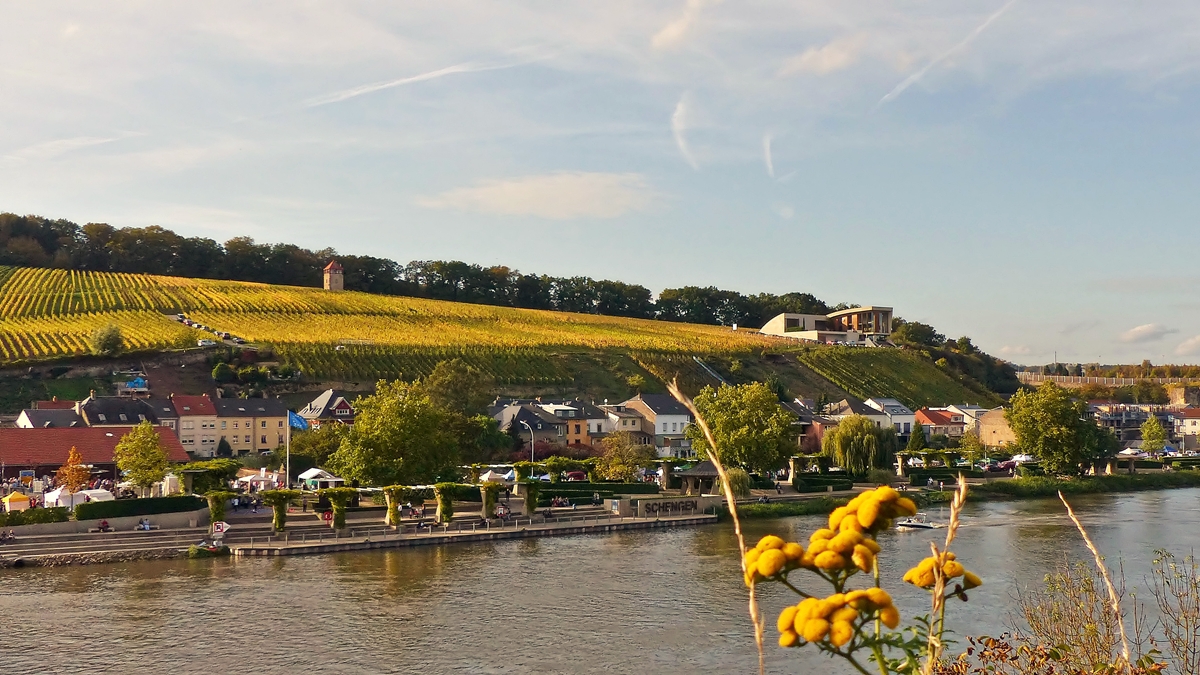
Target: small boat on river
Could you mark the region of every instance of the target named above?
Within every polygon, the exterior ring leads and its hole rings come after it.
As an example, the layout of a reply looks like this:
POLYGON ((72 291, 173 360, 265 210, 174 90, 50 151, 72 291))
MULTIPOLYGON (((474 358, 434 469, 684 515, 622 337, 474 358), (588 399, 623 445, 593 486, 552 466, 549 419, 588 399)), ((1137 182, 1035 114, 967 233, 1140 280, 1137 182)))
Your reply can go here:
POLYGON ((895 525, 897 531, 905 531, 926 530, 939 529, 947 526, 944 524, 930 521, 926 513, 917 513, 916 515, 898 520, 895 525))

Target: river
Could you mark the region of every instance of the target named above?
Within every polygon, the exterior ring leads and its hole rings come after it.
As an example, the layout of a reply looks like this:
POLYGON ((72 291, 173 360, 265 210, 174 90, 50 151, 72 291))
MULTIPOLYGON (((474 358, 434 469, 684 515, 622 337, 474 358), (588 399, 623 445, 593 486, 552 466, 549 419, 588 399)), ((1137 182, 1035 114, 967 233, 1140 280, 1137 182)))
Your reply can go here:
MULTIPOLYGON (((525 540, 282 559, 178 560, 67 568, 33 568, 0 571, 0 640, 6 673, 694 673, 747 673, 755 670, 756 658, 730 525, 701 528, 525 540)), ((997 634, 1016 611, 1013 597, 1019 585, 1036 585, 1060 560, 1090 556, 1057 500, 970 505, 954 549, 962 561, 986 580, 965 605, 955 602, 949 614, 964 634, 997 634)), ((1200 530, 1200 489, 1077 498, 1075 505, 1096 543, 1112 562, 1123 560, 1129 586, 1143 588, 1153 549, 1164 546, 1186 555, 1200 530)), ((928 597, 898 582, 905 569, 928 553, 928 533, 892 533, 881 536, 884 579, 906 618, 927 612, 928 597)), ((768 672, 842 672, 812 649, 784 650, 775 647, 774 615, 795 598, 768 584, 761 600, 768 617, 768 672)), ((767 532, 804 539, 824 518, 805 517, 746 523, 753 540, 767 532)), ((935 508, 930 517, 945 519, 935 508)))

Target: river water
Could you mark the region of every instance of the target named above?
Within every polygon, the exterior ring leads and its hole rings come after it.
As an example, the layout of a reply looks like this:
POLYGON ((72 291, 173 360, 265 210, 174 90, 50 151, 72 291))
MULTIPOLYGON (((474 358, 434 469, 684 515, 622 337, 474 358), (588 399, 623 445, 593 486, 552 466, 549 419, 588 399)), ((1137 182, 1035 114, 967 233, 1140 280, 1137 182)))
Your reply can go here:
MULTIPOLYGON (((0 670, 7 673, 744 673, 756 671, 756 658, 730 525, 699 528, 524 540, 339 555, 272 559, 175 560, 83 567, 0 571, 0 670)), ((966 605, 955 603, 950 615, 965 634, 998 634, 1011 621, 1017 587, 1035 585, 1060 561, 1090 556, 1057 500, 970 505, 954 549, 965 564, 986 580, 966 605)), ((1097 544, 1112 562, 1123 560, 1129 586, 1143 588, 1154 548, 1165 547, 1185 555, 1196 543, 1200 525, 1200 489, 1077 498, 1075 505, 1097 544)), ((898 582, 903 571, 929 552, 927 533, 887 533, 881 538, 884 579, 906 618, 928 612, 928 597, 898 582)), ((773 646, 777 633, 768 627, 768 672, 843 672, 811 649, 783 650, 773 646)), ((746 523, 753 540, 766 533, 804 539, 824 518, 805 517, 746 523)), ((761 602, 770 620, 794 597, 768 584, 761 602)))

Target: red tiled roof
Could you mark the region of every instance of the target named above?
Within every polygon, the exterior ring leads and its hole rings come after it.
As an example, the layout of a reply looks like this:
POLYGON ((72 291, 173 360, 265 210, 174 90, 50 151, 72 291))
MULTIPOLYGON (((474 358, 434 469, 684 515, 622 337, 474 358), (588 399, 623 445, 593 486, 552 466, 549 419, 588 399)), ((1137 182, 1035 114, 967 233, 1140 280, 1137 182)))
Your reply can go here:
POLYGON ((342 271, 343 267, 335 260, 333 260, 323 269, 326 271, 342 271))
POLYGON ((76 401, 69 401, 59 400, 55 400, 39 401, 34 402, 32 408, 40 410, 71 409, 75 407, 76 401))
POLYGON ((915 416, 918 423, 936 426, 946 426, 965 423, 961 422, 957 422, 953 421, 952 416, 949 412, 922 409, 915 412, 915 416))
POLYGON ((1186 408, 1176 412, 1175 416, 1180 418, 1189 419, 1200 419, 1200 408, 1186 408))
POLYGON ((174 405, 176 412, 179 416, 212 415, 216 415, 216 409, 212 401, 208 396, 200 395, 174 395, 171 399, 174 405))
MULTIPOLYGON (((33 465, 44 466, 63 465, 72 446, 80 452, 84 464, 114 464, 114 450, 123 435, 131 431, 133 427, 75 427, 71 428, 0 428, 0 460, 9 467, 33 465)), ((169 460, 176 462, 186 462, 191 460, 179 440, 168 427, 154 427, 169 460)))

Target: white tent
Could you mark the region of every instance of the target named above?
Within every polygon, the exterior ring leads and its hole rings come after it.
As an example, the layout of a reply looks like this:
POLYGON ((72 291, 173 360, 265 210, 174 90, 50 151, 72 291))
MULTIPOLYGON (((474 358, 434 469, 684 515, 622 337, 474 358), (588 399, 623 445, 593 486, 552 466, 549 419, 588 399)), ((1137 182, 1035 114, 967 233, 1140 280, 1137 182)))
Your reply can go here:
POLYGON ((91 501, 113 501, 115 498, 112 493, 106 490, 83 490, 73 494, 68 492, 66 488, 62 487, 45 494, 45 506, 50 507, 60 506, 70 508, 91 501))
POLYGON ((312 468, 299 474, 298 478, 301 480, 323 479, 327 480, 336 477, 320 468, 312 468))
POLYGON ((480 475, 480 482, 503 482, 506 480, 504 475, 494 471, 490 470, 480 475))
POLYGON ((252 475, 248 476, 244 476, 237 479, 237 482, 249 484, 251 483, 262 484, 273 484, 277 481, 272 477, 269 477, 257 475, 252 475))

